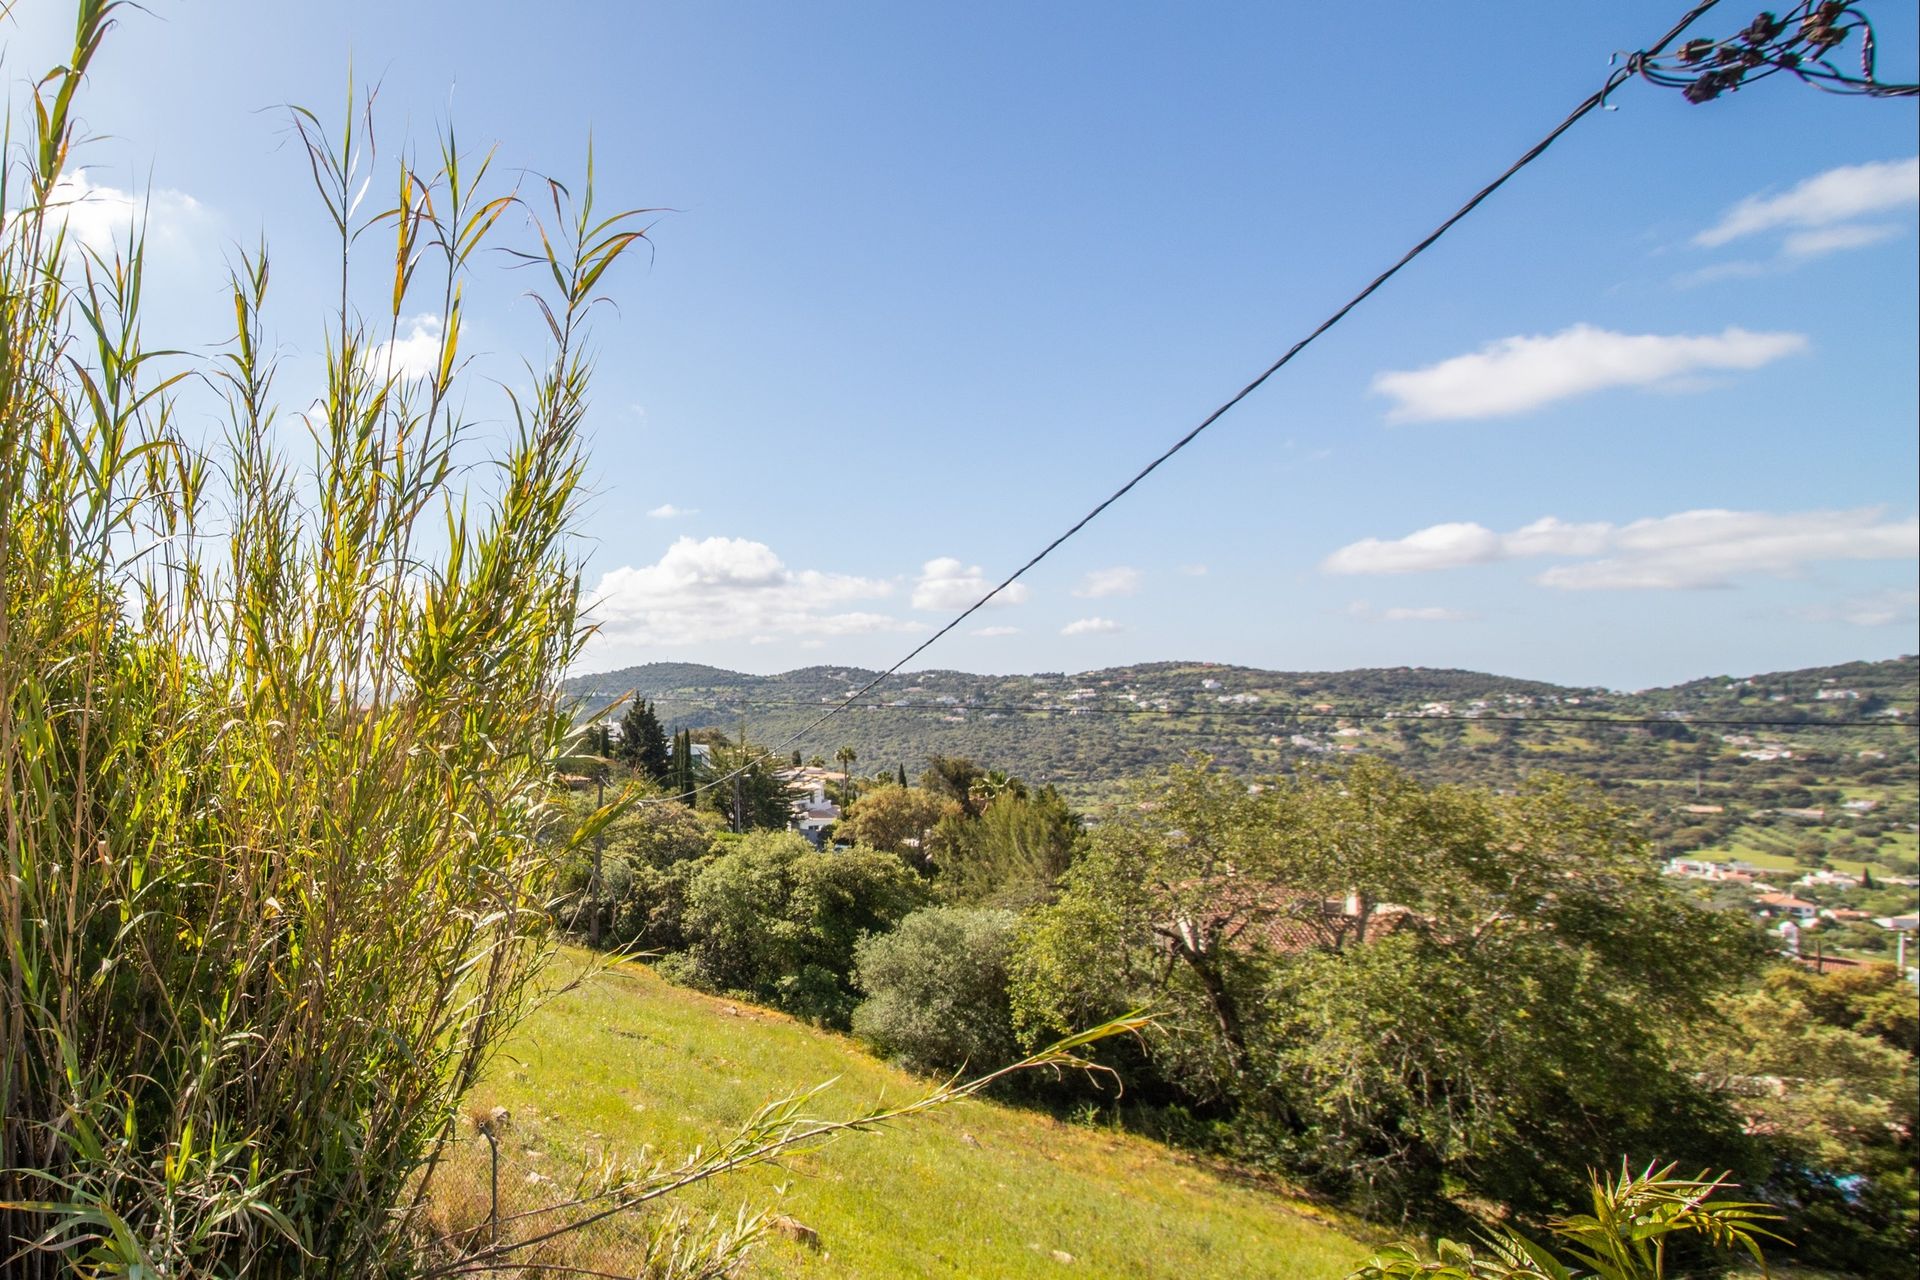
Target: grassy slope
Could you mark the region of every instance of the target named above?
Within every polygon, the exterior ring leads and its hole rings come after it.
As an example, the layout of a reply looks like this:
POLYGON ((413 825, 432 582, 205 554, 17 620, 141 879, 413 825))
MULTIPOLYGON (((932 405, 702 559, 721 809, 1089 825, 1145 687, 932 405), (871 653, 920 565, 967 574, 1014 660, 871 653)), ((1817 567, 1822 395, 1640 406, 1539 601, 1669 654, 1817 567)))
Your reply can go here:
MULTIPOLYGON (((756 1274, 801 1277, 1053 1277, 1068 1272, 1115 1277, 1340 1277, 1371 1251, 1319 1210, 1277 1191, 1236 1182, 1150 1142, 987 1103, 968 1102, 873 1135, 853 1135, 779 1169, 750 1171, 702 1190, 686 1203, 699 1212, 731 1216, 741 1202, 771 1206, 821 1232, 820 1252, 778 1239, 757 1256, 756 1274), (1056 1249, 1074 1257, 1070 1268, 1052 1255, 1056 1249)), ((853 1042, 766 1011, 676 989, 635 964, 614 970, 557 999, 532 1019, 479 1094, 481 1104, 506 1106, 515 1116, 503 1154, 503 1182, 521 1198, 532 1170, 562 1178, 595 1151, 680 1150, 731 1129, 771 1097, 838 1076, 816 1108, 823 1115, 849 1114, 878 1099, 903 1100, 926 1086, 864 1054, 853 1042)), ((602 1238, 603 1260, 612 1262, 617 1240, 602 1238)))

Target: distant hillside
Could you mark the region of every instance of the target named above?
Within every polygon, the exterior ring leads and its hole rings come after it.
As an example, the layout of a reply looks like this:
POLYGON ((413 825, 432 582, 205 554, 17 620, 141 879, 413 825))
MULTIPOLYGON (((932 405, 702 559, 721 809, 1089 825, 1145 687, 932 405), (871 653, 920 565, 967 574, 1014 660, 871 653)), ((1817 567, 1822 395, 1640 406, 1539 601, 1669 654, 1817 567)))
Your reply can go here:
MULTIPOLYGON (((806 758, 853 747, 863 773, 902 766, 916 774, 931 753, 962 754, 1037 782, 1052 782, 1085 804, 1200 750, 1243 771, 1285 771, 1359 751, 1388 756, 1424 778, 1505 786, 1546 767, 1590 778, 1652 813, 1654 834, 1672 851, 1718 848, 1785 855, 1807 839, 1827 840, 1844 857, 1886 856, 1888 866, 1909 866, 1915 845, 1915 719, 1920 663, 1911 657, 1740 677, 1716 676, 1634 693, 1571 687, 1460 670, 1393 668, 1289 673, 1197 662, 1152 663, 1082 672, 999 676, 935 670, 898 677, 794 747, 806 758)), ((589 709, 631 693, 654 701, 669 727, 745 728, 756 744, 779 744, 876 675, 862 668, 819 666, 763 677, 689 663, 656 663, 574 678, 566 686, 589 709)))
MULTIPOLYGON (((867 769, 902 763, 916 771, 929 753, 967 754, 1028 777, 1072 786, 1126 778, 1202 749, 1240 767, 1272 768, 1344 747, 1376 748, 1408 737, 1410 719, 1423 737, 1470 743, 1482 737, 1522 738, 1536 752, 1574 734, 1569 716, 1672 721, 1652 727, 1652 736, 1669 741, 1699 738, 1687 725, 1697 720, 1754 722, 1757 732, 1774 732, 1773 722, 1818 725, 1828 744, 1862 738, 1911 753, 1912 733, 1887 732, 1889 722, 1912 724, 1920 664, 1907 658, 1742 677, 1717 676, 1634 693, 1564 686, 1468 671, 1401 667, 1329 672, 1288 672, 1193 662, 1165 662, 1081 672, 998 676, 934 670, 895 677, 862 703, 796 745, 807 756, 851 745, 867 769)), ((653 700, 671 727, 747 728, 756 743, 780 742, 878 674, 859 667, 816 666, 762 677, 691 663, 655 663, 573 678, 565 686, 590 706, 631 694, 653 700)), ((1603 728, 1611 738, 1648 728, 1603 728)))

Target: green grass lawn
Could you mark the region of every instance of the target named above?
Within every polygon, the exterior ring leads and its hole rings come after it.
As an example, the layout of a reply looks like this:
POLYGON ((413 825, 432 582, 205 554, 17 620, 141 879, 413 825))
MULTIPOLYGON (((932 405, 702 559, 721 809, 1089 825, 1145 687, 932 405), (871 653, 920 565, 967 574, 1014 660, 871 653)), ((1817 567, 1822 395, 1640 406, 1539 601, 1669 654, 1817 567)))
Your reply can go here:
MULTIPOLYGON (((1076 1274, 1110 1277, 1342 1277, 1371 1252, 1350 1223, 1279 1188, 1232 1176, 1139 1138, 985 1102, 965 1102, 873 1134, 854 1134, 779 1167, 747 1171, 691 1192, 684 1204, 696 1213, 731 1218, 741 1205, 771 1207, 820 1233, 818 1249, 777 1238, 756 1255, 751 1274, 787 1277, 1019 1277, 1076 1274)), ((881 1100, 904 1101, 927 1090, 926 1082, 880 1063, 847 1039, 769 1012, 674 987, 631 963, 556 998, 531 1019, 475 1096, 479 1107, 505 1106, 512 1114, 502 1152, 503 1200, 515 1206, 555 1192, 580 1166, 609 1151, 674 1153, 729 1132, 769 1099, 837 1077, 815 1109, 823 1116, 851 1115, 881 1100)), ((613 1265, 632 1254, 639 1227, 628 1224, 595 1231, 592 1259, 613 1265)), ((484 1174, 484 1147, 468 1142, 457 1156, 449 1187, 484 1174)))

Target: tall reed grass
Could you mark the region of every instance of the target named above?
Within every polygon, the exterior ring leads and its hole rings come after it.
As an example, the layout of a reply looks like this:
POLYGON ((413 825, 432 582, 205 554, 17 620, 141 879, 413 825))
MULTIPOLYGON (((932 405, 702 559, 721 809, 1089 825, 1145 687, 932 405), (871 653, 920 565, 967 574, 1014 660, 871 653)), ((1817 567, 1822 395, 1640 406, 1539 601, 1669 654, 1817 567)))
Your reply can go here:
POLYGON ((339 291, 325 328, 325 391, 305 413, 286 414, 262 318, 271 271, 264 247, 232 270, 233 338, 209 361, 148 348, 143 339, 141 235, 106 253, 67 234, 61 177, 74 157, 74 98, 122 6, 115 0, 80 0, 73 56, 32 88, 32 116, 9 148, 0 239, 0 1135, 0 1270, 9 1275, 371 1275, 407 1266, 424 1192, 469 1088, 526 1008, 550 941, 550 867, 594 826, 555 823, 551 768, 571 730, 555 682, 584 639, 570 531, 578 502, 591 360, 584 325, 608 271, 644 234, 631 213, 599 213, 591 184, 508 190, 447 131, 429 165, 406 159, 375 175, 366 112, 331 132, 308 111, 291 117, 339 253, 339 291), (524 227, 525 244, 503 246, 527 267, 550 347, 532 361, 491 470, 469 469, 474 432, 461 411, 463 283, 482 250, 524 227), (427 308, 444 318, 434 367, 416 376, 393 363, 402 314, 427 308), (209 443, 182 430, 182 394, 211 386, 225 415, 209 443))
POLYGON ((0 1274, 131 1278, 597 1273, 586 1233, 617 1215, 652 1212, 628 1272, 671 1280, 728 1275, 769 1222, 756 1214, 700 1223, 661 1204, 691 1184, 977 1093, 1012 1071, 1085 1065, 1077 1048, 1145 1025, 1129 1015, 997 1072, 835 1121, 806 1114, 817 1089, 776 1100, 708 1148, 605 1164, 544 1202, 499 1197, 491 1165, 483 1217, 457 1175, 434 1203, 442 1160, 471 1165, 484 1129, 461 1120, 465 1097, 531 1004, 554 938, 556 869, 581 855, 626 796, 581 819, 566 812, 557 774, 581 745, 557 682, 585 639, 571 531, 579 500, 590 373, 587 321, 610 269, 646 235, 641 211, 597 212, 591 158, 578 192, 544 179, 501 190, 488 156, 463 155, 449 128, 429 165, 402 158, 370 206, 371 105, 331 132, 308 110, 290 117, 338 254, 338 287, 325 328, 325 389, 303 412, 283 414, 263 313, 271 271, 267 250, 241 256, 230 278, 233 337, 209 360, 146 346, 143 336, 144 241, 136 225, 113 251, 68 235, 75 98, 123 0, 78 0, 73 55, 34 85, 23 143, 8 138, 0 197, 0 1108, 0 1274), (488 454, 462 407, 472 374, 460 351, 465 281, 489 246, 527 270, 548 341, 509 400, 506 441, 488 454), (425 305, 443 319, 431 367, 411 372, 396 356, 402 318, 425 305), (183 429, 185 405, 212 392, 223 423, 206 441, 183 429))

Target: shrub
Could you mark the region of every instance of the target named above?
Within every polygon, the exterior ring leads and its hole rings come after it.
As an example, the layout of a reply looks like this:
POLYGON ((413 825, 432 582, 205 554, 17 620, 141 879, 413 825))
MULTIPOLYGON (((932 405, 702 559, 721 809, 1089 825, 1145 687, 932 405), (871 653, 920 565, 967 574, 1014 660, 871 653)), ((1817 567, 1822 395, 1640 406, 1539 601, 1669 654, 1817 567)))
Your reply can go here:
POLYGON ((856 983, 868 996, 852 1014, 852 1031, 880 1052, 921 1071, 993 1070, 1019 1057, 1008 996, 1008 961, 1019 919, 1009 910, 932 908, 908 915, 894 932, 868 937, 856 947, 856 983))
POLYGON ((892 854, 860 847, 821 853, 796 833, 753 832, 737 841, 700 870, 689 889, 684 925, 691 947, 679 971, 703 986, 771 1004, 826 1025, 845 1028, 857 998, 851 982, 855 946, 866 934, 888 931, 926 899, 925 882, 892 854))
MULTIPOLYGON (((560 885, 568 904, 564 914, 571 932, 605 946, 649 952, 679 950, 688 945, 683 926, 687 892, 723 832, 719 815, 671 802, 639 803, 606 825, 594 847, 580 848, 566 863, 560 885)), ((579 815, 579 821, 592 821, 590 810, 579 815)))

